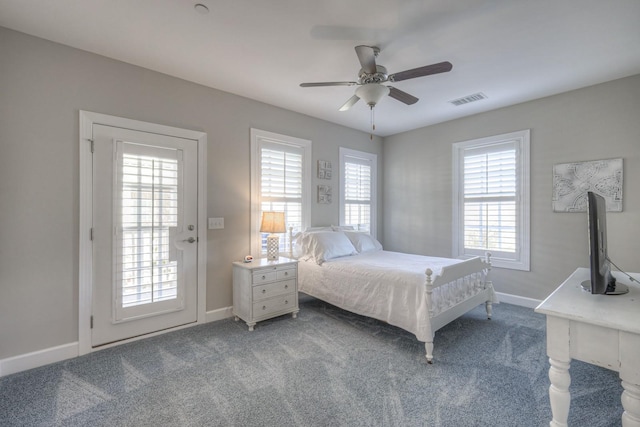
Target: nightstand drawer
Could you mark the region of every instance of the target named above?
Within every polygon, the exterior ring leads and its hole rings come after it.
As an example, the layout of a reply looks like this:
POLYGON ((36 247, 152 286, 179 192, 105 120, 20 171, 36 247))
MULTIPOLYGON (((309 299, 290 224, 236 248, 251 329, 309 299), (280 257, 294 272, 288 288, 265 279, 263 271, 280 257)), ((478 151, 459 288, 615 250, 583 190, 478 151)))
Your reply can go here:
POLYGON ((269 317, 271 314, 282 311, 286 311, 295 306, 295 299, 298 296, 293 294, 289 294, 260 301, 253 304, 253 317, 257 320, 263 317, 269 317))
POLYGON ((294 278, 290 280, 286 280, 253 287, 253 297, 254 301, 261 299, 269 298, 277 295, 291 293, 295 290, 296 283, 294 278))
POLYGON ((275 273, 277 273, 277 279, 279 280, 284 279, 295 278, 297 274, 296 271, 298 270, 294 268, 292 269, 285 269, 279 270, 275 273))
POLYGON ((261 272, 253 274, 252 279, 253 286, 254 285, 264 283, 272 282, 276 280, 277 280, 277 272, 275 271, 272 271, 268 272, 261 272))

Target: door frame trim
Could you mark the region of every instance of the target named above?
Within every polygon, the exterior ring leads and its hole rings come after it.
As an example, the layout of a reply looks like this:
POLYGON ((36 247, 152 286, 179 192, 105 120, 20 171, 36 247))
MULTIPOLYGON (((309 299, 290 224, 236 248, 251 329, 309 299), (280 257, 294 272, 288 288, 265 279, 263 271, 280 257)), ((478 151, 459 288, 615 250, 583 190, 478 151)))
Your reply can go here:
MULTIPOLYGON (((95 351, 91 345, 91 327, 93 276, 91 231, 93 214, 93 167, 91 145, 93 124, 97 124, 188 139, 197 140, 198 169, 197 214, 198 219, 197 316, 196 324, 206 322, 206 279, 207 245, 206 193, 207 162, 207 134, 204 132, 179 128, 92 112, 79 110, 79 237, 78 342, 79 356, 95 351)), ((130 340, 124 340, 119 343, 125 343, 130 340)))

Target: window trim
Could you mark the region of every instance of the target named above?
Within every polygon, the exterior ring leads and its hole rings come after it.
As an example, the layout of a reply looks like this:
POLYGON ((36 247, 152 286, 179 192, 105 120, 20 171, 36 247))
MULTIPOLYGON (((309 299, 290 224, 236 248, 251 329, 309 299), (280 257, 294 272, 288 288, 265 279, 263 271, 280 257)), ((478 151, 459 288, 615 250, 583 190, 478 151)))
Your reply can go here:
POLYGON ((261 183, 260 179, 261 175, 261 150, 262 142, 295 146, 303 150, 303 157, 302 210, 301 214, 302 218, 302 229, 309 227, 311 223, 311 202, 312 160, 312 141, 258 129, 250 128, 251 142, 250 154, 251 162, 251 190, 250 194, 251 212, 250 235, 250 252, 253 256, 260 257, 262 245, 259 231, 261 218, 260 219, 261 206, 260 193, 261 183))
POLYGON ((370 208, 371 216, 370 233, 373 237, 377 237, 377 154, 341 147, 339 149, 340 179, 339 216, 340 225, 345 225, 345 165, 346 159, 350 157, 364 160, 370 162, 371 166, 371 191, 370 208))
POLYGON ((530 271, 530 129, 454 143, 452 147, 453 160, 452 171, 453 196, 452 205, 452 253, 454 258, 468 258, 472 256, 465 254, 463 240, 464 234, 462 230, 463 224, 463 199, 464 193, 461 187, 463 180, 462 176, 463 170, 462 166, 465 150, 510 142, 515 142, 518 154, 516 176, 518 180, 517 191, 517 208, 519 257, 514 259, 502 258, 496 256, 492 257, 492 266, 525 271, 530 271))

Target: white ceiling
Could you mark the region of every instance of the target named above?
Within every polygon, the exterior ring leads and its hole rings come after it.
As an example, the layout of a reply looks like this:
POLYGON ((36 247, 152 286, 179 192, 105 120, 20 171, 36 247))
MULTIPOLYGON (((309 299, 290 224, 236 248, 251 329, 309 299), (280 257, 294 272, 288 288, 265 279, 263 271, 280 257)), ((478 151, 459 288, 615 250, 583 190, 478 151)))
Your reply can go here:
POLYGON ((300 82, 335 81, 355 81, 360 67, 353 47, 361 44, 381 47, 377 62, 392 73, 447 60, 454 64, 451 72, 394 83, 396 87, 421 99, 410 107, 387 96, 375 108, 376 135, 385 136, 606 81, 640 73, 640 0, 627 0, 281 0, 0 0, 0 25, 9 28, 308 115, 368 132, 370 128, 370 109, 361 101, 345 113, 337 110, 354 93, 356 87, 300 88, 300 82), (479 92, 486 94, 487 100, 456 107, 448 101, 479 92), (211 13, 201 15, 193 8, 196 3, 206 4, 211 13))

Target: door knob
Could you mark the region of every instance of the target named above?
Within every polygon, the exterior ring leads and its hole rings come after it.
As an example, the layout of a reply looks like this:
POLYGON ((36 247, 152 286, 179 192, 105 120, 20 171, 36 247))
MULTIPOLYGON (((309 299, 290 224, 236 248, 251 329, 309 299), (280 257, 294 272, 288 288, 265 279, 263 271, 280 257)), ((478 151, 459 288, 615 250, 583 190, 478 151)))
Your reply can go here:
POLYGON ((193 237, 189 237, 188 239, 183 240, 184 242, 193 243, 197 240, 193 237))

